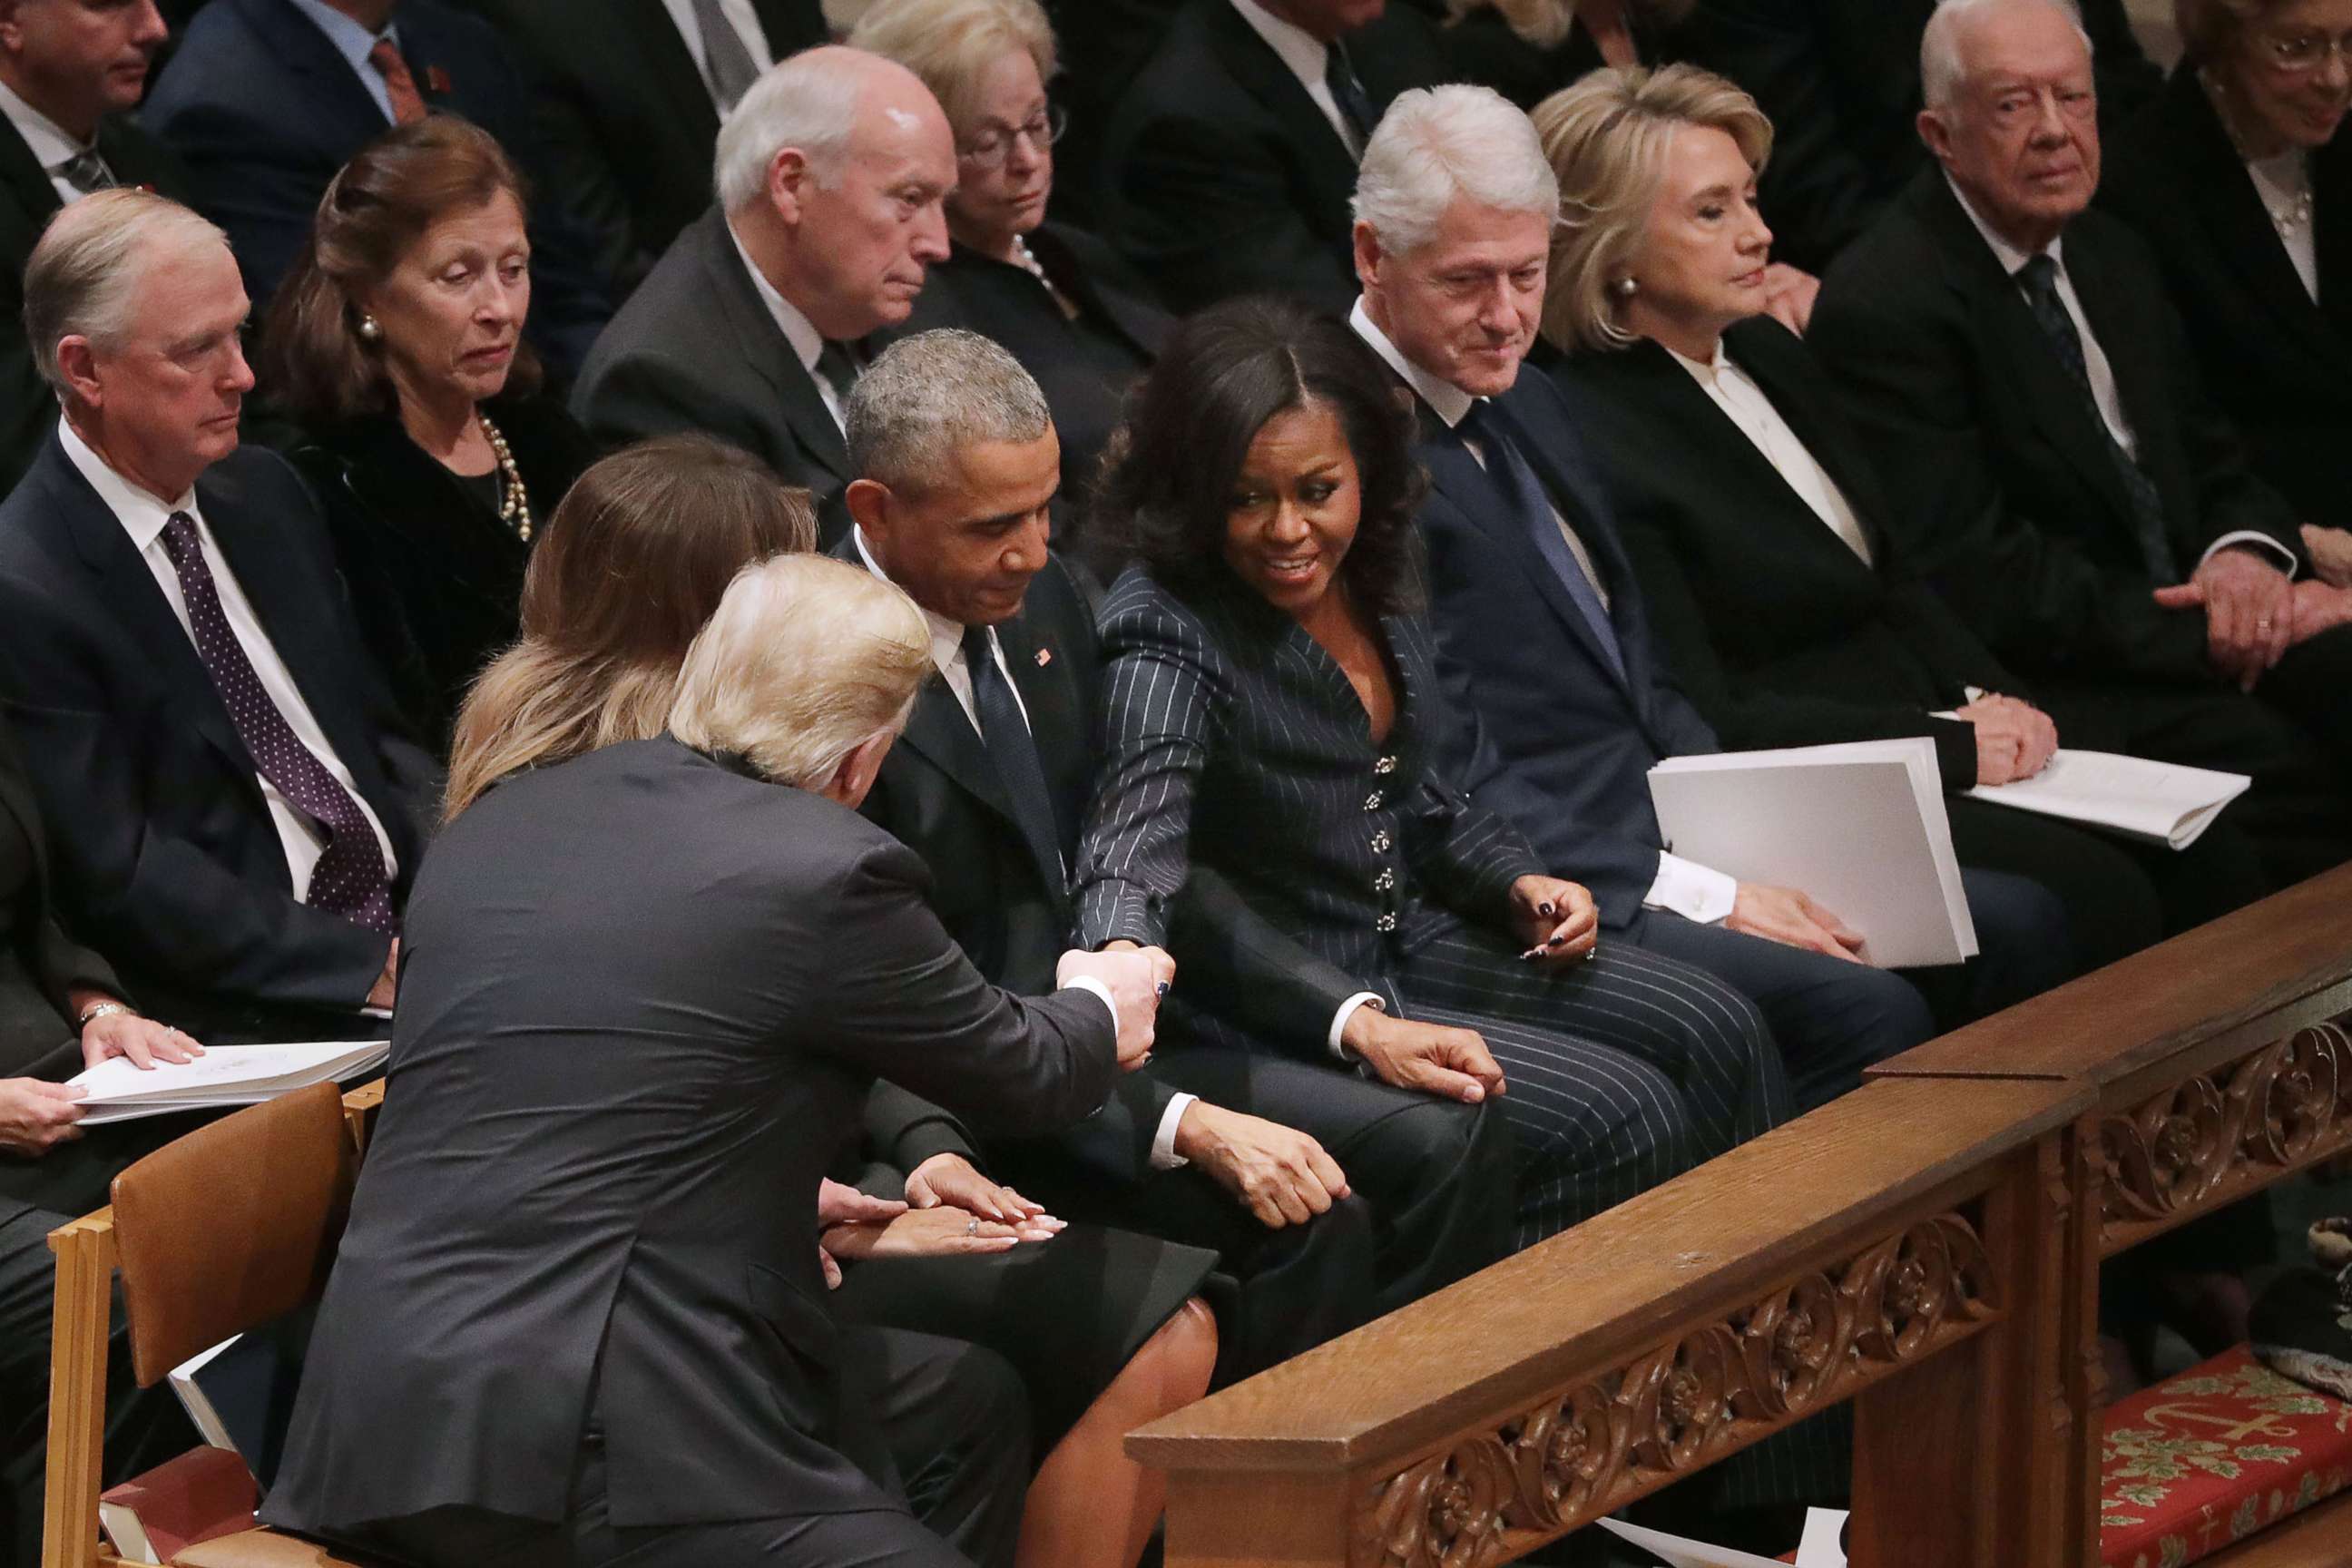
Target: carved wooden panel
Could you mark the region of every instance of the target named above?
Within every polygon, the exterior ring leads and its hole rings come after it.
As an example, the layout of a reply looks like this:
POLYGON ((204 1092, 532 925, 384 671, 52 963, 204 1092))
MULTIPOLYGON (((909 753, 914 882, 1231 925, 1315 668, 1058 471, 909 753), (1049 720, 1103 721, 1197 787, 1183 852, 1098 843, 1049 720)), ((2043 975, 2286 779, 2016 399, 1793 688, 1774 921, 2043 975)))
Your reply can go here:
POLYGON ((1799 1277, 1742 1311, 1553 1394, 1505 1421, 1370 1486, 1358 1505, 1349 1557, 1356 1568, 1485 1568, 1610 1512, 1644 1492, 1690 1473, 1975 1331, 1999 1313, 1992 1270, 1974 1226, 1956 1212, 1923 1221, 1876 1243, 1841 1267, 1799 1277))
POLYGON ((2231 1200, 2352 1144, 2352 1037, 2340 1018, 2305 1028, 2208 1073, 2192 1077, 2130 1110, 2105 1114, 2100 1123, 2100 1152, 2105 1170, 2102 1247, 2111 1253, 2137 1240, 2154 1224, 2231 1200))

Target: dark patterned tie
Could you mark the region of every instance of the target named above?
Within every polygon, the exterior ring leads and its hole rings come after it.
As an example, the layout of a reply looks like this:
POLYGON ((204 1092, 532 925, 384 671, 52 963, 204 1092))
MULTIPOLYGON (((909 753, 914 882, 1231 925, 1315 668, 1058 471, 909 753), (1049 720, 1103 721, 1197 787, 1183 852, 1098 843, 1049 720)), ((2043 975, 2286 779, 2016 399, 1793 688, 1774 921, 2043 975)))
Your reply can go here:
POLYGON ((1520 526, 1561 582, 1614 672, 1622 679, 1625 673, 1622 649, 1612 617, 1597 584, 1570 548, 1549 495, 1515 441, 1513 422, 1489 401, 1475 402, 1456 428, 1466 442, 1476 442, 1486 470, 1520 526))
POLYGON ((1063 866, 1055 816, 1034 738, 1009 682, 996 661, 987 626, 968 626, 962 642, 982 737, 1013 805, 1015 821, 1043 866, 1063 866))
POLYGON ((264 687, 227 621, 193 519, 185 512, 173 512, 161 537, 179 581, 198 656, 228 711, 236 731, 263 776, 296 807, 325 829, 329 842, 312 871, 307 903, 386 935, 398 933, 380 844, 358 802, 293 731, 264 687))
POLYGON ((117 187, 120 183, 95 148, 87 148, 54 166, 50 171, 53 175, 63 179, 83 195, 117 187))
POLYGON ((1343 46, 1336 41, 1327 47, 1325 82, 1343 117, 1354 132, 1354 152, 1359 158, 1381 118, 1361 81, 1355 73, 1343 46))
POLYGON ((845 412, 848 396, 862 370, 857 349, 853 344, 829 340, 824 343, 814 367, 815 374, 834 394, 834 407, 836 423, 845 424, 845 412))
POLYGON ((712 91, 722 117, 730 111, 760 75, 760 70, 734 26, 722 13, 719 0, 689 0, 701 36, 712 91))
POLYGON ((394 43, 390 38, 379 38, 371 48, 367 59, 383 79, 394 124, 405 125, 425 118, 427 110, 409 68, 394 43))
POLYGON ((2169 544, 2161 496, 2157 487, 2121 444, 2116 441, 2101 412, 2092 386, 2083 342, 2058 291, 2056 264, 2046 253, 2031 257, 2016 274, 2032 312, 2079 392, 2126 493, 2145 570, 2159 584, 2178 583, 2179 574, 2169 544))

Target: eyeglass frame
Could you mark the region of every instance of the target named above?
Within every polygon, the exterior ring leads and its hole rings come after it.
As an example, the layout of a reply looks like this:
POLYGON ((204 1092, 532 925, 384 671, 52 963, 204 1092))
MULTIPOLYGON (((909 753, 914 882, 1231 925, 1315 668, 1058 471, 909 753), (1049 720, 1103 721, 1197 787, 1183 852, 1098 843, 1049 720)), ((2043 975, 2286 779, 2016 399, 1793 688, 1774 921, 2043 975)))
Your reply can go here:
POLYGON ((997 140, 994 146, 968 145, 957 147, 958 160, 980 168, 1001 167, 1011 153, 1016 140, 1026 135, 1035 152, 1047 153, 1068 132, 1068 113, 1066 108, 1048 100, 1040 116, 1034 116, 1017 126, 991 125, 986 134, 997 140))
POLYGON ((2344 59, 2348 72, 2352 70, 2352 31, 2338 36, 2317 31, 2285 37, 2258 29, 2254 34, 2263 65, 2285 76, 2306 77, 2323 70, 2332 58, 2344 59), (2287 50, 2307 47, 2315 50, 2310 59, 2289 59, 2287 50))

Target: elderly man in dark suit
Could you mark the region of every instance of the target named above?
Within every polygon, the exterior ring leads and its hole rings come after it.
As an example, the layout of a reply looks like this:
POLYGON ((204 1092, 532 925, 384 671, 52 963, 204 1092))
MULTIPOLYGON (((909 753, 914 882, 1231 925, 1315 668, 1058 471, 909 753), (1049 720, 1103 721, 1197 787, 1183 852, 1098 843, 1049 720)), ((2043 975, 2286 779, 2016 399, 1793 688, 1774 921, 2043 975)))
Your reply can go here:
POLYGON ((611 292, 591 270, 592 251, 578 223, 559 205, 532 135, 524 79, 494 29, 435 0, 213 0, 194 16, 149 100, 145 125, 184 160, 194 178, 194 205, 229 233, 257 310, 263 308, 308 236, 319 201, 336 174, 363 142, 389 127, 435 112, 457 112, 495 135, 541 187, 530 215, 535 295, 529 332, 558 375, 572 375, 613 311, 611 292))
POLYGON ((1892 471, 1936 475, 1935 505, 1915 508, 1906 548, 2006 665, 2026 677, 2073 742, 2253 774, 2256 786, 2234 811, 2283 881, 2311 874, 2349 853, 2340 766, 2352 761, 2352 718, 2341 698, 2352 676, 2352 634, 2342 593, 2307 577, 2295 512, 2246 468, 2235 433, 2210 405, 2160 273, 2136 235, 2089 205, 2099 180, 2100 147, 2088 40, 2058 0, 1960 0, 1938 12, 1922 41, 1927 101, 1918 127, 1937 161, 1832 271, 1812 324, 1812 343, 1845 386, 1861 429, 1892 471), (2336 750, 2339 775, 2332 778, 2312 736, 2336 750))
POLYGON ((1114 112, 1103 154, 1108 199, 1104 227, 1180 312, 1250 291, 1291 295, 1341 311, 1352 297, 1348 206, 1358 160, 1384 107, 1400 91, 1443 78, 1442 45, 1428 17, 1406 5, 1381 0, 1193 0, 1168 27, 1114 112))
MULTIPOLYGON (((835 552, 900 584, 925 612, 936 667, 865 805, 866 814, 926 857, 936 871, 930 903, 983 973, 1015 991, 1042 985, 1076 921, 1066 877, 1093 774, 1099 657, 1092 615, 1067 570, 1046 548, 1048 510, 1060 479, 1058 443, 1041 389, 1002 347, 968 331, 939 330, 905 339, 881 354, 850 396, 849 443, 860 476, 846 494, 856 530, 835 552)), ((1067 1215, 1096 1218, 1217 1250, 1242 1285, 1222 1335, 1221 1376, 1244 1376, 1471 1272, 1508 1248, 1510 1141, 1500 1116, 1283 1058, 1172 1042, 1093 1120, 1055 1140, 999 1141, 986 1161, 1067 1215)), ((1276 965, 1289 943, 1269 931, 1265 950, 1242 961, 1276 965)), ((1216 984, 1220 976, 1187 972, 1187 989, 1216 984)))
POLYGON ((209 1039, 328 1037, 373 1026, 361 1009, 390 1006, 401 909, 439 779, 428 758, 401 734, 391 700, 356 639, 316 504, 289 466, 268 452, 237 449, 240 403, 252 380, 238 341, 248 306, 224 237, 190 210, 143 191, 120 190, 82 198, 52 222, 26 274, 27 331, 64 413, 26 478, 0 507, 0 700, 19 732, 56 852, 58 902, 68 928, 106 950, 147 1009, 209 1039))
POLYGON ((470 0, 504 33, 530 70, 535 124, 550 188, 593 235, 600 275, 617 280, 622 295, 634 289, 678 234, 709 207, 708 175, 721 119, 769 65, 829 38, 819 0, 754 0, 741 10, 704 0, 688 6, 659 0, 616 0, 600 6, 587 26, 578 0, 470 0))
POLYGON ((945 115, 921 81, 900 66, 860 51, 829 47, 804 52, 768 71, 746 94, 721 131, 715 162, 719 203, 683 232, 614 321, 573 390, 573 410, 594 435, 615 443, 677 430, 704 430, 749 449, 818 498, 824 538, 841 537, 837 496, 854 476, 843 439, 842 405, 865 355, 862 339, 907 318, 928 270, 949 252, 942 201, 957 182, 953 141, 945 115))
POLYGON ((37 374, 22 329, 21 275, 43 228, 63 203, 116 184, 144 185, 177 197, 185 195, 188 178, 173 156, 127 116, 144 92, 150 60, 165 37, 163 22, 150 0, 102 6, 81 0, 0 0, 0 487, 13 487, 37 453, 55 420, 55 396, 37 374))
MULTIPOLYGON (((355 1541, 409 1561, 667 1564, 1009 1563, 1026 1474, 1020 1385, 989 1352, 929 1336, 837 1327, 823 1303, 824 1173, 878 1076, 1013 1131, 1046 1131, 1086 1116, 1150 1048, 1165 953, 1064 954, 1055 994, 1019 998, 985 983, 926 905, 920 858, 856 813, 931 660, 925 620, 903 595, 844 563, 803 554, 771 559, 736 580, 688 657, 665 737, 615 745, 509 780, 472 805, 445 831, 411 907, 417 940, 390 1067, 398 1083, 374 1136, 318 1324, 268 1521, 355 1541)), ((919 1231, 950 1210, 878 1221, 919 1231)))

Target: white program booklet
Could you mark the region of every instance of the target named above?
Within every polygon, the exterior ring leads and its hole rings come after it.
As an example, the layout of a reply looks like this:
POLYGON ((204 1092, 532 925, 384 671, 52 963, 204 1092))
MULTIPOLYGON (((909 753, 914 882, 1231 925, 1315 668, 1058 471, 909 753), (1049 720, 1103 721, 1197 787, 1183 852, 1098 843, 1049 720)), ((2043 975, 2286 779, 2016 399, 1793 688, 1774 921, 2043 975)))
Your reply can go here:
MULTIPOLYGON (((1714 1545, 1604 1517, 1597 1522, 1601 1527, 1675 1568, 1784 1568, 1775 1560, 1714 1545)), ((1844 1568, 1846 1558, 1837 1541, 1846 1516, 1843 1512, 1815 1509, 1810 1510, 1804 1538, 1797 1552, 1797 1568, 1844 1568)))
POLYGON ((1976 799, 2116 831, 2137 840, 2184 849, 2194 843, 2227 805, 2250 787, 2250 776, 2112 753, 2061 748, 2040 774, 2007 784, 1974 787, 1966 793, 1976 799))
POLYGON ((184 1064, 161 1063, 141 1070, 125 1058, 110 1058, 68 1081, 87 1090, 80 1124, 88 1126, 194 1109, 255 1104, 304 1087, 362 1074, 382 1064, 389 1052, 387 1041, 208 1047, 204 1055, 184 1064))
POLYGON ((1979 947, 1951 841, 1933 742, 1924 736, 1893 740, 1670 758, 1650 772, 1649 783, 1667 846, 1673 853, 1746 881, 1800 889, 1865 936, 1864 959, 1885 968, 1951 964, 1975 955, 1979 947))

